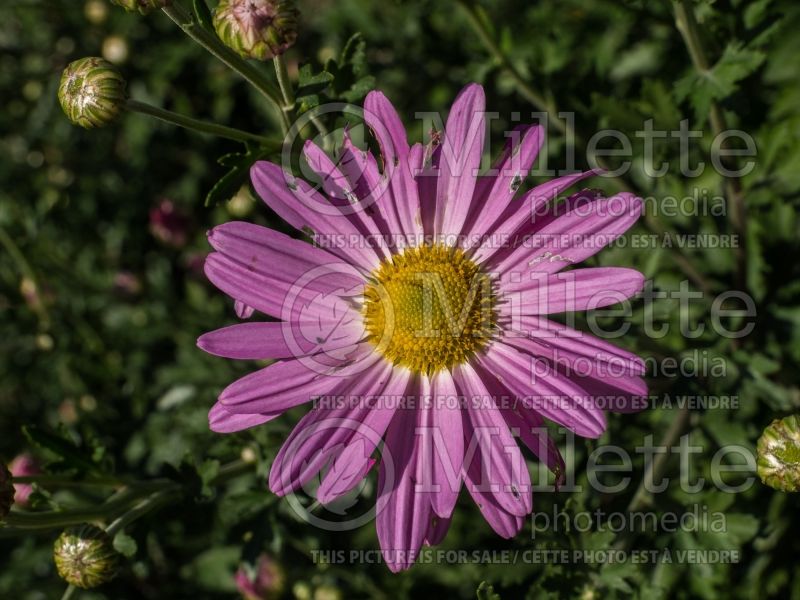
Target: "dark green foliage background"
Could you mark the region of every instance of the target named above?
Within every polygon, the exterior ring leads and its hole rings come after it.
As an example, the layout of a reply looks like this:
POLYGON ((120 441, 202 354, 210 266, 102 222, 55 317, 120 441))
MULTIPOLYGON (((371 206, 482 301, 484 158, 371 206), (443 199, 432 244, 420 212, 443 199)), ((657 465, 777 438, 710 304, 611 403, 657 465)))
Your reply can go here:
MULTIPOLYGON (((215 158, 240 149, 237 143, 203 137, 131 114, 107 130, 82 131, 66 121, 55 99, 60 72, 71 59, 98 54, 109 35, 123 38, 130 53, 121 66, 133 97, 181 112, 272 136, 280 134, 267 106, 239 79, 184 36, 163 14, 129 15, 109 4, 107 18, 92 24, 77 0, 17 0, 0 6, 0 452, 7 461, 30 445, 20 428, 30 424, 75 441, 102 472, 142 478, 170 475, 168 465, 195 464, 203 475, 238 457, 245 446, 256 450, 258 473, 184 500, 142 520, 128 530, 138 546, 118 580, 81 598, 235 598, 232 575, 238 564, 268 550, 284 567, 289 585, 335 586, 345 598, 472 597, 484 579, 504 598, 800 598, 798 499, 756 484, 742 494, 725 494, 709 485, 691 497, 675 483, 653 499, 647 510, 681 512, 696 503, 727 514, 727 532, 646 533, 627 542, 635 549, 738 549, 739 565, 713 564, 488 564, 420 565, 394 576, 382 565, 314 565, 311 549, 378 549, 373 523, 343 535, 319 530, 299 520, 286 503, 265 490, 264 475, 301 409, 256 430, 225 437, 208 432, 206 414, 222 387, 255 366, 209 357, 194 346, 199 333, 234 322, 232 305, 192 267, 208 249, 204 232, 215 224, 239 217, 282 229, 259 201, 203 207, 205 194, 225 172, 215 158), (166 197, 191 216, 189 244, 178 249, 161 244, 148 229, 148 210, 166 197), (24 277, 38 283, 41 304, 26 303, 19 288, 24 277), (120 271, 132 274, 141 286, 127 293, 114 284, 120 271)), ((738 395, 738 410, 691 411, 685 430, 704 451, 693 458, 693 474, 710 477, 714 453, 723 445, 738 444, 753 451, 760 432, 773 419, 799 410, 797 363, 800 358, 800 292, 797 207, 800 187, 800 5, 792 0, 697 2, 695 9, 713 70, 697 76, 675 24, 670 1, 575 0, 539 2, 504 0, 480 3, 502 50, 531 86, 563 110, 574 111, 584 139, 602 127, 622 130, 642 149, 633 133, 652 117, 656 128, 675 130, 683 118, 706 135, 692 146, 691 161, 708 160, 710 102, 719 102, 730 126, 750 132, 759 147, 756 168, 741 182, 748 211, 745 285, 758 304, 755 331, 736 345, 712 332, 708 300, 692 302, 692 321, 708 325, 697 340, 679 335, 677 302, 662 299, 655 304, 656 324, 670 323, 669 335, 652 340, 643 333, 641 303, 636 303, 625 345, 647 357, 685 357, 696 351, 725 360, 725 377, 653 377, 654 393, 738 395)), ((288 62, 310 64, 313 74, 358 31, 366 41, 365 67, 407 120, 414 142, 423 135, 411 120, 415 111, 445 111, 458 89, 473 79, 486 85, 488 109, 500 113, 492 139, 497 149, 512 113, 536 110, 486 51, 454 1, 307 0, 301 3, 301 34, 288 62)), ((0 598, 58 598, 64 587, 54 572, 49 553, 58 530, 0 539, 0 598)), ((531 534, 529 525, 511 542, 496 537, 464 493, 444 549, 604 549, 621 540, 608 531, 531 534)), ((680 415, 678 408, 658 408, 635 415, 611 415, 609 430, 600 441, 576 441, 576 481, 586 483, 585 457, 597 444, 614 443, 632 452, 651 433, 657 442, 680 415)), ((679 176, 677 143, 659 143, 655 157, 672 163, 668 177, 650 180, 637 162, 627 180, 640 194, 655 197, 724 193, 723 180, 709 168, 696 180, 679 176)), ((596 264, 636 266, 661 290, 675 290, 683 279, 674 248, 642 249, 627 247, 603 252, 596 264)), ((536 509, 625 511, 643 474, 641 455, 636 456, 632 484, 619 494, 537 494, 536 509)), ((732 250, 685 249, 682 254, 695 265, 713 295, 737 287, 732 250)), ((733 233, 726 217, 658 217, 661 226, 678 233, 733 233)), ((104 499, 95 492, 56 492, 49 488, 38 491, 34 504, 42 509, 94 504, 104 499)), ((563 163, 560 134, 551 131, 551 166, 563 163)), ((667 461, 666 474, 677 475, 678 459, 667 461)), ((335 83, 326 93, 334 99, 344 92, 335 83)), ((34 448, 45 464, 58 457, 34 448)), ((631 235, 649 233, 642 222, 631 235)))

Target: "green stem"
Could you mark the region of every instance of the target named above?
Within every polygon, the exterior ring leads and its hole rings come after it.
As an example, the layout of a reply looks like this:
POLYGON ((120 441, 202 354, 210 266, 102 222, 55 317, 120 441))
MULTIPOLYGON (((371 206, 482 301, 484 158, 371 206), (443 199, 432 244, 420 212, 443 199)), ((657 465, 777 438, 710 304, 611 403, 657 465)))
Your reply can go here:
POLYGON ((289 128, 289 120, 282 108, 279 93, 259 69, 249 63, 228 47, 215 35, 196 22, 190 13, 179 4, 175 2, 161 10, 186 33, 186 34, 250 83, 272 104, 278 113, 283 133, 287 132, 289 128))
MULTIPOLYGON (((276 74, 283 97, 284 101, 284 110, 287 114, 294 111, 296 107, 296 100, 292 84, 284 61, 282 55, 278 55, 272 60, 275 66, 276 74)), ((318 117, 314 115, 313 110, 308 113, 311 122, 323 138, 323 147, 330 152, 330 145, 332 141, 328 139, 328 130, 318 117)), ((298 132, 301 136, 303 132, 298 132)))
POLYGON ((242 460, 235 460, 221 467, 217 475, 210 481, 210 485, 214 486, 221 485, 237 477, 253 472, 255 467, 254 463, 242 460))
MULTIPOLYGON (((181 485, 169 480, 161 479, 157 480, 133 482, 115 493, 101 505, 85 509, 75 509, 32 512, 13 510, 4 518, 3 525, 0 529, 0 537, 7 537, 12 534, 57 528, 89 522, 116 520, 108 528, 117 531, 132 521, 162 504, 173 500, 182 493, 181 485), (132 503, 139 501, 132 509, 132 503), (150 496, 142 501, 143 496, 150 496)), ((209 483, 214 486, 221 485, 235 478, 255 471, 253 463, 242 460, 236 460, 222 466, 217 474, 209 483)), ((46 476, 15 478, 16 482, 28 481, 32 482, 39 481, 43 478, 55 483, 57 478, 46 476)), ((96 485, 116 485, 120 483, 109 479, 99 479, 95 481, 87 480, 96 485)), ((57 480, 58 484, 67 483, 63 480, 57 480)), ((85 482, 71 482, 76 484, 85 482)))
POLYGON ((62 600, 71 600, 71 599, 77 591, 77 587, 71 584, 66 588, 66 589, 61 599, 62 600))
MULTIPOLYGON (((737 263, 737 285, 744 290, 746 286, 747 263, 746 242, 746 209, 743 193, 739 179, 727 177, 725 181, 726 195, 729 209, 728 213, 731 225, 738 236, 740 242, 734 250, 737 263)), ((691 2, 687 0, 676 0, 674 4, 676 26, 682 37, 695 69, 702 75, 707 74, 710 69, 710 63, 702 43, 698 25, 691 2)), ((727 129, 725 115, 716 101, 712 101, 709 114, 712 131, 716 138, 727 129)))
POLYGON ((125 105, 127 110, 154 117, 160 120, 204 134, 208 134, 244 142, 254 142, 264 145, 272 143, 268 138, 225 126, 196 119, 189 117, 139 101, 128 99, 125 105))
POLYGON ((106 529, 109 536, 113 536, 128 525, 150 512, 180 497, 182 491, 179 485, 175 485, 167 489, 155 493, 138 504, 112 522, 106 529))
POLYGON ((17 528, 33 530, 59 528, 89 522, 103 520, 114 513, 104 506, 87 509, 76 509, 59 511, 29 512, 12 511, 4 518, 4 525, 17 528))
POLYGON ((38 474, 40 475, 22 476, 16 476, 12 477, 12 482, 19 484, 38 484, 44 486, 75 487, 88 487, 92 486, 105 487, 116 487, 129 484, 127 482, 112 478, 94 478, 82 479, 66 478, 58 475, 38 474))
POLYGON ((285 62, 282 55, 278 55, 273 58, 277 78, 283 99, 283 111, 288 112, 293 111, 295 107, 295 100, 293 88, 291 81, 289 77, 285 62))
POLYGON ((486 27, 485 23, 479 16, 472 5, 465 0, 457 0, 478 38, 497 63, 508 75, 514 82, 520 94, 541 111, 547 114, 549 120, 558 130, 565 134, 572 130, 564 121, 557 118, 557 112, 555 106, 532 88, 524 79, 519 71, 511 62, 507 55, 503 52, 486 27))
MULTIPOLYGON (((668 429, 659 443, 659 448, 666 448, 666 452, 658 453, 648 465, 640 483, 626 510, 629 514, 645 508, 650 503, 650 493, 645 486, 648 481, 654 483, 661 480, 671 455, 671 449, 690 423, 691 411, 684 405, 676 412, 668 429)), ((615 542, 614 548, 618 550, 629 550, 636 536, 636 532, 628 531, 615 542)))
MULTIPOLYGON (((22 276, 28 278, 33 284, 37 292, 40 288, 37 279, 32 268, 22 252, 5 230, 4 228, 0 227, 0 245, 6 250, 7 254, 16 265, 19 272, 22 276)), ((33 309, 36 313, 42 329, 48 329, 50 322, 49 315, 43 303, 44 302, 36 302, 33 309)))
POLYGON ((95 521, 105 521, 112 518, 129 507, 131 502, 146 494, 152 493, 155 485, 163 486, 163 483, 155 482, 149 482, 137 487, 123 488, 113 495, 102 505, 86 509, 75 509, 35 512, 28 512, 12 510, 3 521, 4 525, 15 528, 31 530, 37 530, 57 528, 95 521))

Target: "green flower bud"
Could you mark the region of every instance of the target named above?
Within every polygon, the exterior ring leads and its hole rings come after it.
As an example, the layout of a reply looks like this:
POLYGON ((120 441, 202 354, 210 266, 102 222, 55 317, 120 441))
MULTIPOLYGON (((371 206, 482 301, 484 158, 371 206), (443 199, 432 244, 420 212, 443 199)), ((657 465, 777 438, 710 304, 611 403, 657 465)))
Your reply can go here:
POLYGON ((11 480, 12 474, 4 463, 0 462, 0 521, 9 513, 10 509, 14 502, 15 488, 11 480))
POLYGON ((85 524, 65 530, 54 543, 54 560, 60 577, 69 583, 78 587, 86 589, 94 588, 113 579, 117 574, 120 556, 113 548, 112 541, 105 531, 95 526, 89 524, 85 524))
POLYGON ((245 57, 266 60, 282 54, 294 44, 297 34, 297 23, 298 13, 293 0, 221 0, 214 14, 213 21, 216 32, 224 43, 245 57))
POLYGON ((156 9, 160 9, 168 6, 171 2, 171 0, 111 0, 112 3, 121 7, 130 12, 137 11, 144 15, 156 9))
POLYGON ((331 585, 325 584, 316 588, 314 592, 313 600, 342 600, 342 594, 339 589, 331 585))
POLYGON ((62 74, 58 95, 62 108, 70 121, 87 129, 105 126, 114 121, 123 110, 127 97, 125 80, 117 68, 106 60, 96 57, 90 57, 77 60, 69 64, 62 74))
POLYGON ((763 483, 775 489, 787 492, 795 492, 800 490, 800 416, 794 415, 780 420, 773 421, 764 431, 757 444, 757 471, 763 483))

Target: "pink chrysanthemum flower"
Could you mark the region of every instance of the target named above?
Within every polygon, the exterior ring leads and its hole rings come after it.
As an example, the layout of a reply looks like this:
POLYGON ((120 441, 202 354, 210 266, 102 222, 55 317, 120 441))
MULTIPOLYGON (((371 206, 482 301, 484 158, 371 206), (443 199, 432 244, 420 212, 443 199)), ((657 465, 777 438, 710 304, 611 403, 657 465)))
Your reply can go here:
POLYGON ((231 222, 212 229, 208 237, 215 250, 204 265, 209 280, 235 300, 239 315, 247 318, 254 309, 280 321, 240 323, 201 336, 198 345, 212 354, 235 359, 276 359, 274 363, 227 386, 210 412, 211 429, 230 433, 265 423, 292 407, 315 400, 315 406, 299 423, 273 462, 268 485, 278 495, 290 494, 323 472, 316 494, 323 505, 356 488, 376 461, 373 456, 382 442, 377 495, 377 532, 385 560, 393 572, 410 567, 423 544, 438 544, 446 533, 461 487, 466 487, 491 527, 504 538, 515 536, 532 508, 531 477, 512 432, 561 479, 564 465, 557 448, 542 426, 547 419, 582 436, 596 438, 606 429, 605 408, 623 412, 642 408, 644 363, 633 354, 548 319, 544 315, 603 307, 629 298, 641 289, 645 278, 633 269, 604 267, 571 269, 627 230, 641 214, 641 200, 628 193, 606 198, 586 189, 556 204, 563 191, 595 172, 573 174, 542 184, 515 198, 544 140, 539 126, 517 127, 490 173, 477 176, 484 145, 484 92, 474 83, 459 93, 442 131, 427 145, 409 145, 399 116, 383 94, 372 91, 365 100, 364 119, 380 146, 380 161, 345 137, 336 164, 313 143, 305 144, 305 159, 322 180, 323 194, 273 163, 257 162, 251 173, 254 187, 270 208, 297 229, 313 235, 315 246, 249 223, 231 222))

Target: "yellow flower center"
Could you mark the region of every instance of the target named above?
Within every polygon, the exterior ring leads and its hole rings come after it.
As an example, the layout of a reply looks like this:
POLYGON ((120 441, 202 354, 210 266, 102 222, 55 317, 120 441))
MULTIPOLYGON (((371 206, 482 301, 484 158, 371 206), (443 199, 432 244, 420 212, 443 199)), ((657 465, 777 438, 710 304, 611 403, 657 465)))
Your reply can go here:
POLYGON ((384 261, 373 273, 365 291, 365 301, 363 310, 368 338, 388 360, 417 372, 429 374, 466 362, 487 344, 494 332, 496 321, 495 305, 496 299, 490 278, 461 250, 439 246, 424 246, 407 250, 384 261))

